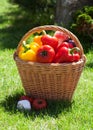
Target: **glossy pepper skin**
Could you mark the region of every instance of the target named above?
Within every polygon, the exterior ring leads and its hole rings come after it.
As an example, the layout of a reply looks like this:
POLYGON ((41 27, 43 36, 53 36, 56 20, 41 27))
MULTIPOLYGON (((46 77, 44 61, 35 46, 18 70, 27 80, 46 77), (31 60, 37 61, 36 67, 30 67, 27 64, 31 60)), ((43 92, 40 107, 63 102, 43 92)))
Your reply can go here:
POLYGON ((77 53, 81 50, 77 47, 73 47, 75 48, 70 49, 66 47, 61 47, 56 54, 54 60, 55 63, 60 63, 71 62, 75 62, 79 61, 80 57, 79 53, 77 53))
POLYGON ((60 44, 58 44, 56 51, 57 52, 60 48, 65 47, 69 48, 69 43, 68 42, 64 42, 60 44))
POLYGON ((23 44, 24 45, 20 47, 18 57, 19 55, 19 58, 25 61, 31 61, 36 62, 36 54, 38 50, 40 47, 37 43, 33 42, 29 44, 26 44, 24 40, 23 44))
POLYGON ((53 60, 55 55, 55 51, 54 50, 51 46, 47 45, 44 45, 40 47, 37 52, 37 62, 46 63, 51 63, 53 60))
POLYGON ((68 53, 68 48, 66 47, 61 47, 56 54, 54 60, 55 63, 59 63, 66 62, 68 53))
POLYGON ((80 57, 79 53, 80 51, 81 50, 77 47, 75 47, 69 50, 68 58, 68 62, 75 62, 79 61, 80 57))
POLYGON ((52 47, 52 49, 53 47, 55 51, 58 45, 58 39, 55 37, 49 36, 51 35, 45 34, 47 35, 43 35, 41 39, 41 40, 43 44, 44 45, 48 45, 52 47))
POLYGON ((65 41, 59 44, 58 45, 56 51, 57 51, 62 47, 66 47, 71 49, 75 47, 74 42, 73 40, 68 40, 70 41, 65 41))
POLYGON ((42 35, 38 35, 40 36, 35 36, 33 40, 33 41, 37 43, 41 46, 42 46, 42 42, 41 39, 42 35))
POLYGON ((65 33, 61 31, 56 31, 54 34, 54 38, 55 36, 58 40, 59 44, 60 44, 69 39, 69 36, 65 33))

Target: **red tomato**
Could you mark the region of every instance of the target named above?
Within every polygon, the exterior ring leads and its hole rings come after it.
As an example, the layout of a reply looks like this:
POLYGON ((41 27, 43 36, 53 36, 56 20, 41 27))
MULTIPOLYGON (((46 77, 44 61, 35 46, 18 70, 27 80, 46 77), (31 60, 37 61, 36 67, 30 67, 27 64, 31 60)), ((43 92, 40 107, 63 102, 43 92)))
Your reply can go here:
POLYGON ((55 51, 54 50, 51 46, 47 45, 44 45, 40 47, 37 52, 37 62, 46 63, 51 63, 53 60, 55 55, 55 51))
POLYGON ((27 100, 31 103, 32 103, 34 99, 26 95, 23 96, 22 97, 21 95, 20 100, 27 100))
POLYGON ((47 107, 47 103, 46 100, 42 99, 35 99, 32 104, 33 108, 37 110, 43 109, 47 107))
POLYGON ((41 39, 41 40, 44 46, 45 45, 49 45, 54 48, 54 51, 58 45, 58 39, 56 37, 52 37, 52 36, 45 34, 47 35, 43 35, 41 39))

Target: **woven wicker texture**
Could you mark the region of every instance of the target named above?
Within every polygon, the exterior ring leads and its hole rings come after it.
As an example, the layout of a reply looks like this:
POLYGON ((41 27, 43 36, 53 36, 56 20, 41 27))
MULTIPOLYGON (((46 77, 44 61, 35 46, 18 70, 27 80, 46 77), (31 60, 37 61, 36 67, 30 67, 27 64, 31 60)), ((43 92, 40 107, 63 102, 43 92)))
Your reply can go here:
POLYGON ((27 95, 29 95, 33 97, 37 97, 46 99, 55 100, 67 100, 71 101, 72 98, 75 90, 77 86, 79 79, 85 64, 86 58, 84 54, 82 46, 80 43, 80 42, 76 36, 68 30, 62 27, 51 25, 44 25, 46 26, 41 26, 34 28, 29 31, 24 35, 19 43, 16 51, 14 54, 14 59, 16 63, 21 79, 24 89, 27 95), (81 58, 78 62, 68 63, 42 63, 30 62, 22 61, 18 56, 19 47, 21 46, 23 41, 28 39, 29 37, 30 36, 35 33, 38 32, 39 32, 43 30, 47 30, 58 31, 56 30, 62 31, 69 35, 75 42, 77 47, 79 47, 81 51, 81 58))

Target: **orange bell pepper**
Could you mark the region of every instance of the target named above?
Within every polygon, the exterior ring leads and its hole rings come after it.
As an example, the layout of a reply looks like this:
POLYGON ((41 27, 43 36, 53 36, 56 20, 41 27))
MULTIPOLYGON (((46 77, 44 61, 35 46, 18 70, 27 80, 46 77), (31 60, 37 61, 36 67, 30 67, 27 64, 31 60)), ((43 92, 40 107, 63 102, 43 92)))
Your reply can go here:
POLYGON ((42 35, 38 35, 40 36, 35 36, 33 40, 33 41, 37 43, 41 46, 42 46, 42 42, 41 39, 42 35))

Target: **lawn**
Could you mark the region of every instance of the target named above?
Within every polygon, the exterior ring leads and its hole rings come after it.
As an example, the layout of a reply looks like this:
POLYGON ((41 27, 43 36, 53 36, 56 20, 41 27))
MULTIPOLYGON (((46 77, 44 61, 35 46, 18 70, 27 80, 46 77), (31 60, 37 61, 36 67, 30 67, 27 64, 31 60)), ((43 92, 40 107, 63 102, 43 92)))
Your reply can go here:
POLYGON ((30 112, 21 112, 16 109, 17 103, 20 96, 24 94, 24 90, 22 86, 21 82, 15 63, 13 59, 13 54, 21 37, 31 28, 40 24, 36 23, 32 24, 32 19, 30 18, 30 14, 28 14, 29 10, 25 10, 25 8, 21 7, 17 4, 12 3, 7 0, 1 0, 0 5, 0 130, 53 130, 92 130, 93 128, 93 57, 92 59, 93 53, 92 48, 86 52, 87 62, 82 74, 75 92, 73 96, 72 102, 70 103, 59 101, 52 102, 48 101, 48 105, 47 109, 40 111, 36 111, 32 109, 32 111, 30 112))

